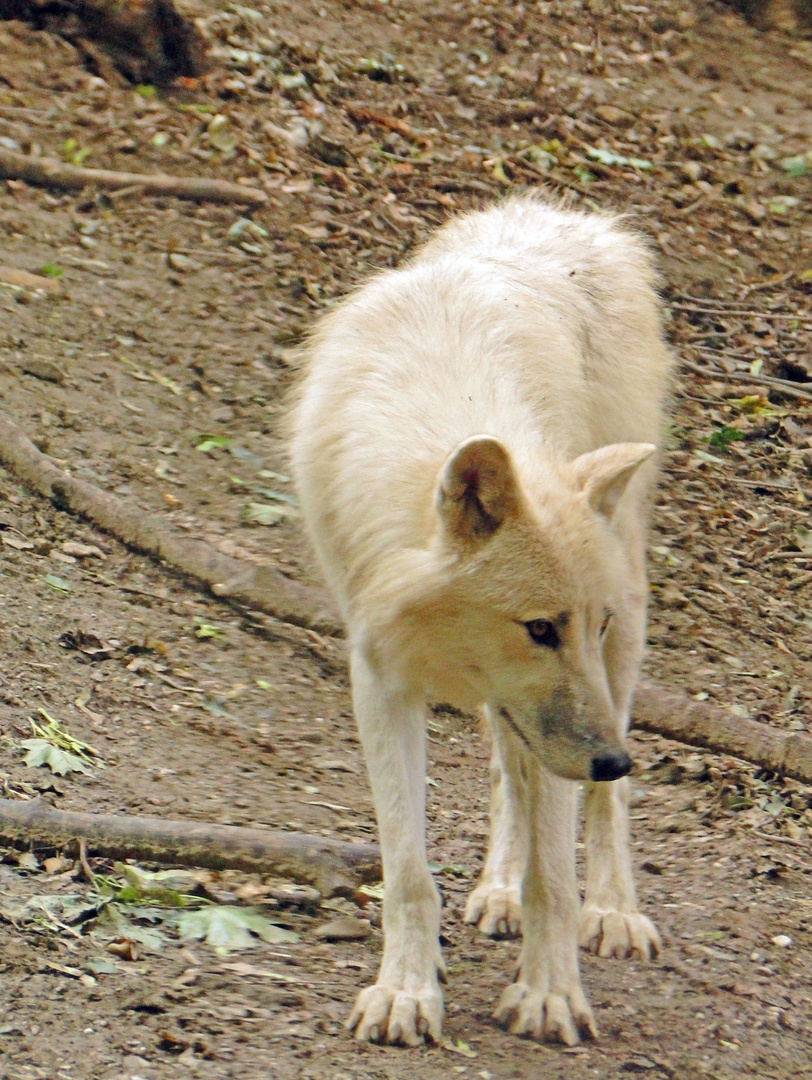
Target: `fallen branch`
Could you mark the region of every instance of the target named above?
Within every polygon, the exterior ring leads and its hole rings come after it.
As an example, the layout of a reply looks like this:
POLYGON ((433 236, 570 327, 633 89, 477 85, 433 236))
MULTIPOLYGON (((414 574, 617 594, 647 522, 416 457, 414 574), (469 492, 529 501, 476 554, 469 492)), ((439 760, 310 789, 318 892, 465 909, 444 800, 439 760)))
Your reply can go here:
POLYGON ((267 202, 267 194, 259 190, 226 181, 202 177, 177 177, 161 174, 140 174, 82 167, 62 162, 56 159, 24 155, 0 149, 0 178, 21 180, 34 185, 71 190, 80 189, 90 185, 109 190, 138 186, 148 193, 170 196, 197 202, 232 203, 260 206, 267 202))
POLYGON ((43 800, 20 801, 0 799, 0 839, 16 846, 72 847, 83 841, 87 853, 119 860, 131 858, 154 863, 201 867, 214 870, 233 869, 265 875, 271 875, 314 886, 325 896, 352 893, 361 882, 381 880, 380 852, 377 845, 347 842, 300 833, 221 825, 205 822, 167 820, 155 817, 80 813, 58 810, 43 800))
POLYGON ((719 707, 691 699, 684 695, 671 692, 643 681, 638 688, 632 712, 632 728, 655 733, 679 742, 740 758, 770 771, 812 784, 812 737, 804 733, 782 731, 748 719, 739 718, 719 707))
MULTIPOLYGON (((206 584, 216 596, 241 602, 290 623, 334 635, 342 632, 337 620, 315 592, 287 578, 272 567, 253 565, 222 554, 204 542, 177 537, 152 518, 87 482, 67 475, 40 452, 15 423, 0 411, 0 461, 33 488, 53 501, 58 508, 80 514, 133 548, 165 561, 174 569, 206 584)), ((738 757, 775 772, 812 784, 812 737, 804 734, 784 732, 750 720, 739 719, 720 709, 643 682, 638 689, 632 726, 682 742, 738 757)))
POLYGON ((224 555, 205 542, 177 536, 154 517, 84 480, 68 475, 41 452, 12 420, 0 411, 0 462, 35 490, 51 500, 57 508, 83 516, 133 549, 162 560, 175 570, 194 578, 208 586, 216 596, 243 602, 286 622, 325 632, 336 632, 337 622, 323 603, 305 586, 286 577, 273 567, 253 564, 224 555))

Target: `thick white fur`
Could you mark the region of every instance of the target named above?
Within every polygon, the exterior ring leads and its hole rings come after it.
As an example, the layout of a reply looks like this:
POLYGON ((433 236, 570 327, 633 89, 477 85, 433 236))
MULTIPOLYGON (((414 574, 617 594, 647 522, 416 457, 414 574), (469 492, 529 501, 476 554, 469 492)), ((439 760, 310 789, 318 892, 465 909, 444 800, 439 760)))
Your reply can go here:
POLYGON ((482 880, 470 898, 466 917, 488 934, 524 932, 518 980, 506 990, 495 1015, 513 1031, 574 1043, 596 1028, 579 979, 577 941, 605 956, 649 955, 660 947, 657 931, 637 909, 628 848, 627 781, 591 783, 594 761, 619 761, 644 640, 647 587, 644 560, 646 517, 669 369, 650 259, 643 244, 612 217, 573 212, 527 196, 451 221, 401 269, 377 276, 319 324, 306 349, 306 372, 293 413, 292 461, 308 530, 348 626, 355 712, 370 774, 383 852, 385 949, 377 984, 361 992, 349 1022, 360 1038, 412 1044, 441 1035, 443 964, 438 943, 440 900, 425 861, 425 704, 430 698, 469 707, 483 704, 493 731, 492 839, 482 880), (579 912, 574 853, 577 779, 586 780, 587 895, 579 912), (534 643, 523 622, 553 621, 558 647, 534 643))

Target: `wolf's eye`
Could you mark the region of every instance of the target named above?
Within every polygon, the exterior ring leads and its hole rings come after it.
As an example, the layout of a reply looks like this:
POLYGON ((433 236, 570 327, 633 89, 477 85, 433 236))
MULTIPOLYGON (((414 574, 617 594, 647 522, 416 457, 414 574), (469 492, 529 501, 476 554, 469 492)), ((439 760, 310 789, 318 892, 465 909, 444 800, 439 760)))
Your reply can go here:
POLYGON ((603 638, 607 631, 611 621, 612 617, 612 612, 606 612, 605 616, 600 629, 600 637, 603 638))
POLYGON ((543 647, 554 650, 558 648, 561 642, 559 634, 554 624, 550 620, 536 619, 523 623, 532 641, 536 644, 543 647))

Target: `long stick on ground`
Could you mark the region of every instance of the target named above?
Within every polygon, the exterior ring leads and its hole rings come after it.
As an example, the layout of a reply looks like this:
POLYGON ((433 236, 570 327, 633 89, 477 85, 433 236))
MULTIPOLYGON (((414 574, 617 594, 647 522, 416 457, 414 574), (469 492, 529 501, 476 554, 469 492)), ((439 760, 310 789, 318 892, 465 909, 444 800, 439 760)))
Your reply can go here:
POLYGON ((632 712, 632 728, 652 732, 680 742, 740 758, 769 770, 808 783, 812 783, 812 737, 804 733, 782 731, 752 720, 739 718, 719 707, 710 705, 644 682, 638 687, 632 712))
POLYGON ((138 185, 146 192, 201 202, 230 203, 259 206, 267 202, 267 194, 259 190, 226 181, 202 177, 176 177, 160 174, 140 174, 88 168, 68 164, 55 159, 28 156, 0 149, 0 177, 24 181, 35 185, 61 189, 74 190, 93 185, 110 191, 138 185))
POLYGON ((204 583, 218 596, 242 601, 286 622, 328 632, 337 628, 335 618, 307 587, 286 577, 273 567, 253 564, 224 555, 203 541, 179 537, 163 526, 158 516, 152 516, 87 482, 65 473, 43 454, 8 416, 0 412, 0 462, 59 508, 85 517, 132 548, 164 561, 171 567, 204 583))
POLYGON ((325 896, 350 893, 362 882, 381 880, 380 850, 376 844, 352 843, 300 833, 220 825, 204 822, 170 820, 154 817, 80 813, 57 810, 43 800, 22 801, 1 799, 0 804, 0 839, 17 845, 63 847, 85 840, 88 853, 118 859, 133 858, 148 862, 199 867, 216 870, 231 869, 281 877, 316 887, 325 896))

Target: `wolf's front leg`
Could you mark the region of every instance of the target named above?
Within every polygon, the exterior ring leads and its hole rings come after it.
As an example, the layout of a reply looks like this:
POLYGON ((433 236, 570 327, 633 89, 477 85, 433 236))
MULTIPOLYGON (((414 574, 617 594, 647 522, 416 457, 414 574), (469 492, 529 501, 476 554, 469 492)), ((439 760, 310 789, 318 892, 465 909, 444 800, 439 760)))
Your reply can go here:
MULTIPOLYGON (((661 946, 659 934, 650 919, 638 910, 631 863, 628 809, 630 788, 628 778, 616 782, 585 783, 586 888, 581 917, 580 944, 598 956, 624 958, 635 956, 646 959, 659 953, 661 946)), ((632 587, 621 610, 617 611, 608 632, 604 650, 606 669, 616 713, 618 731, 625 736, 645 639, 647 582, 640 539, 634 555, 636 563, 632 587)))
POLYGON ((495 1014, 496 1018, 513 1033, 560 1041, 570 1046, 578 1043, 581 1034, 597 1035, 595 1021, 581 986, 578 958, 578 928, 579 908, 574 855, 577 789, 575 783, 547 774, 536 762, 528 761, 529 781, 529 856, 522 894, 523 943, 517 980, 505 990, 495 1014))
POLYGON ((521 888, 527 863, 528 839, 527 835, 526 790, 527 781, 522 772, 524 751, 516 737, 495 718, 489 708, 487 712, 493 738, 490 768, 491 792, 490 835, 486 862, 479 882, 468 898, 464 921, 476 924, 483 933, 491 937, 514 936, 521 931, 521 888))
POLYGON ((380 835, 385 887, 383 906, 384 954, 376 984, 360 992, 348 1023, 359 1039, 413 1045, 421 1043, 426 1035, 438 1042, 441 1036, 443 1003, 438 977, 444 970, 439 944, 440 898, 427 866, 425 840, 425 720, 423 703, 388 684, 361 653, 355 651, 350 660, 355 714, 369 772, 380 835))

